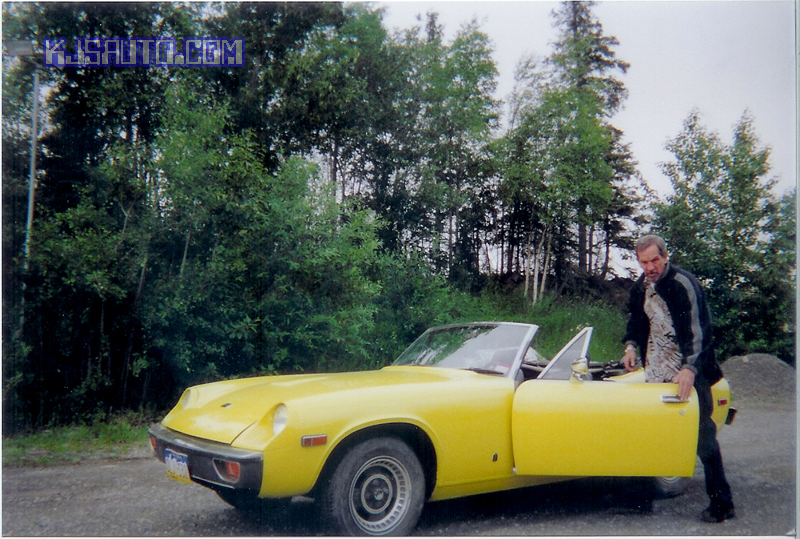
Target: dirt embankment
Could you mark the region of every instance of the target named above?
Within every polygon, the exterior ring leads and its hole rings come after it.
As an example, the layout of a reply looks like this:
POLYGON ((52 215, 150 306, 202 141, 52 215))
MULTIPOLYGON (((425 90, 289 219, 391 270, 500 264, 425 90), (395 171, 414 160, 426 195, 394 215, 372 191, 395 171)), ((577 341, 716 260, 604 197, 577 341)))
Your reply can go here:
POLYGON ((730 384, 733 400, 745 399, 795 402, 797 387, 796 369, 774 356, 766 354, 749 354, 751 355, 733 357, 725 361, 722 365, 723 374, 730 384))

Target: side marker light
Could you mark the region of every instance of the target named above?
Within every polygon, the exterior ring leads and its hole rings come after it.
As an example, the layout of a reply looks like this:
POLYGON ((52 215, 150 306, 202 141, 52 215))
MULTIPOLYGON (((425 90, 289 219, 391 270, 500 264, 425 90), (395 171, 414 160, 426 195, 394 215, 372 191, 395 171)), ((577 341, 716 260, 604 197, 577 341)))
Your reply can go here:
POLYGON ((301 439, 301 447, 312 447, 324 445, 327 443, 327 435, 319 435, 303 436, 301 439))

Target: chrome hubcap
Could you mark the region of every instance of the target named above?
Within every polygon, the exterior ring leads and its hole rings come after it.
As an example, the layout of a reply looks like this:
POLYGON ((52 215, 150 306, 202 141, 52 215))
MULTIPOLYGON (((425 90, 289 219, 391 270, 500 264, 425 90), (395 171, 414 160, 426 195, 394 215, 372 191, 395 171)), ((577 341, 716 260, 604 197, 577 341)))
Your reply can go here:
POLYGON ((378 535, 387 533, 398 524, 407 510, 411 489, 407 470, 400 461, 391 457, 382 456, 373 458, 364 464, 355 475, 350 488, 350 512, 359 528, 368 534, 378 535))

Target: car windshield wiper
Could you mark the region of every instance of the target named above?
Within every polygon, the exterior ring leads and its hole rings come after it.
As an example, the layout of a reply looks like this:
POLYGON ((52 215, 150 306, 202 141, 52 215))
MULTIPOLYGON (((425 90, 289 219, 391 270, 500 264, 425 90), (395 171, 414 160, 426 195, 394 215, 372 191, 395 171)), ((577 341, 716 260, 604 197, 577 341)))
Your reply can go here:
POLYGON ((476 368, 468 368, 464 370, 467 370, 481 374, 496 375, 503 375, 503 373, 495 370, 490 369, 476 368))

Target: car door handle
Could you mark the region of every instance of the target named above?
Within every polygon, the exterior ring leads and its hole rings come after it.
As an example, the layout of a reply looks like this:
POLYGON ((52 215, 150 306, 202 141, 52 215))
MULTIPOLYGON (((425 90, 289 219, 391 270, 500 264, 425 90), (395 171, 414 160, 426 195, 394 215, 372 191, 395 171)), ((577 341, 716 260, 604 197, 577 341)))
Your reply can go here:
POLYGON ((681 400, 679 396, 677 395, 662 395, 661 397, 661 401, 662 403, 673 404, 679 404, 689 402, 688 398, 686 401, 681 400))

